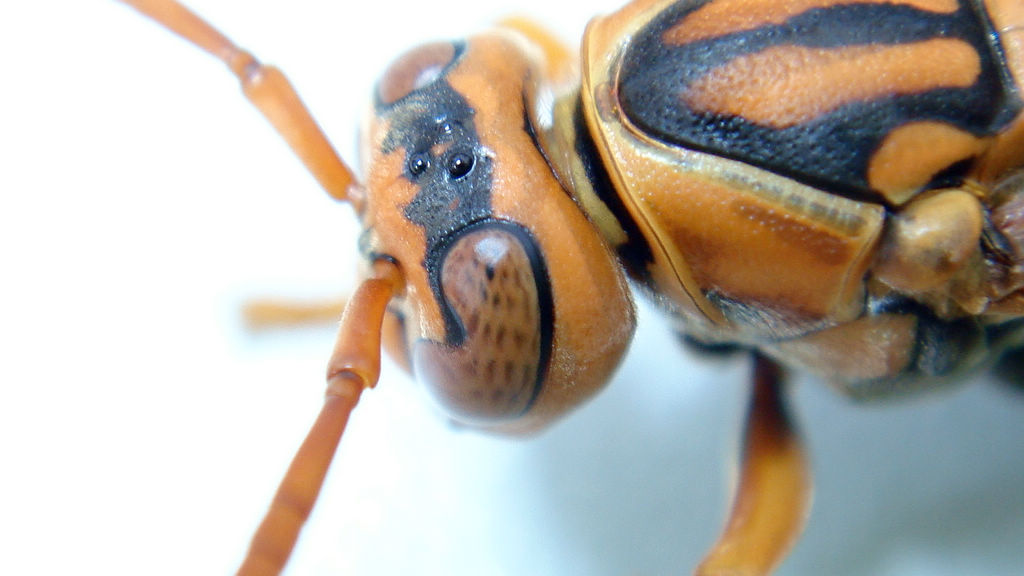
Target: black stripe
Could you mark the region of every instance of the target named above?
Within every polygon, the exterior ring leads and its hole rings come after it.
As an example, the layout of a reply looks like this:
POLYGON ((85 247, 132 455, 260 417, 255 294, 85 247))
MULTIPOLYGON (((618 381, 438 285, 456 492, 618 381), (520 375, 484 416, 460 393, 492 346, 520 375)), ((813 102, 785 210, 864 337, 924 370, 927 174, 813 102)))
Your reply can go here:
POLYGON ((675 46, 663 43, 662 34, 704 4, 685 1, 674 4, 639 32, 623 58, 619 90, 623 111, 632 122, 662 141, 746 162, 824 189, 858 199, 876 199, 867 181, 867 171, 872 155, 892 129, 909 122, 929 120, 946 123, 980 137, 998 133, 1020 113, 1021 105, 1000 52, 994 48, 992 23, 979 17, 972 7, 963 3, 955 14, 939 14, 899 5, 842 3, 797 14, 785 22, 675 46), (933 38, 955 38, 970 44, 980 57, 982 70, 978 82, 967 88, 938 89, 919 94, 897 95, 844 105, 826 115, 796 126, 779 129, 758 125, 742 117, 691 110, 680 99, 691 83, 736 58, 779 46, 791 45, 829 48, 871 44, 894 45, 933 38))
POLYGON ((492 159, 485 153, 474 123, 475 112, 464 97, 442 76, 430 84, 413 92, 385 108, 379 108, 378 113, 389 121, 391 128, 383 142, 382 151, 386 154, 401 150, 405 153, 404 177, 417 186, 416 196, 404 209, 405 218, 424 229, 427 244, 423 265, 427 271, 432 292, 443 313, 447 343, 455 344, 463 338, 458 320, 445 305, 440 283, 443 248, 450 239, 470 224, 492 217, 492 159), (473 158, 472 166, 468 173, 455 177, 447 169, 448 161, 458 153, 473 158), (446 144, 444 153, 436 158, 432 151, 438 144, 446 144), (417 161, 421 169, 413 168, 417 161))
POLYGON ((627 242, 615 247, 618 256, 624 267, 632 277, 650 287, 654 285, 649 272, 649 267, 654 261, 650 245, 625 206, 619 193, 614 187, 587 126, 582 107, 582 100, 578 98, 573 113, 573 127, 575 134, 575 151, 583 167, 585 175, 598 199, 605 204, 616 218, 620 226, 626 232, 627 242))

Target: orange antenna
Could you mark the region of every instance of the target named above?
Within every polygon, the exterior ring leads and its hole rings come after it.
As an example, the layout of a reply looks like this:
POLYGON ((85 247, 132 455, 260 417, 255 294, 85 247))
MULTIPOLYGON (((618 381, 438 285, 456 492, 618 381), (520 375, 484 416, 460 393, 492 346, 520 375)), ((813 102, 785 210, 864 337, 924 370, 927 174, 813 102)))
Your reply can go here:
POLYGON ((121 0, 224 62, 239 80, 246 97, 271 123, 329 195, 340 201, 352 200, 350 192, 357 181, 353 173, 336 152, 283 73, 275 67, 263 65, 253 55, 237 46, 225 36, 175 0, 121 0))
MULTIPOLYGON (((326 399, 320 413, 292 462, 260 526, 254 535, 247 555, 238 571, 243 576, 278 574, 285 566, 301 531, 317 499, 325 477, 350 416, 364 389, 376 385, 380 370, 381 331, 387 304, 402 284, 400 272, 393 264, 377 262, 373 275, 359 286, 345 307, 334 352, 328 366, 326 399)), ((328 193, 337 200, 358 203, 361 196, 353 173, 337 154, 283 73, 274 67, 266 66, 175 0, 121 0, 224 62, 241 83, 244 94, 269 121, 328 193)), ((280 321, 283 305, 260 308, 255 315, 258 320, 280 321)), ((307 310, 309 315, 320 317, 325 310, 307 310)))
POLYGON ((312 510, 351 413, 358 401, 363 390, 376 384, 380 371, 381 330, 387 305, 401 281, 397 267, 381 262, 376 267, 377 275, 364 281, 357 289, 346 305, 334 350, 327 369, 328 385, 324 404, 318 417, 292 462, 260 526, 253 537, 248 553, 238 572, 239 576, 277 574, 285 567, 303 526, 312 510))

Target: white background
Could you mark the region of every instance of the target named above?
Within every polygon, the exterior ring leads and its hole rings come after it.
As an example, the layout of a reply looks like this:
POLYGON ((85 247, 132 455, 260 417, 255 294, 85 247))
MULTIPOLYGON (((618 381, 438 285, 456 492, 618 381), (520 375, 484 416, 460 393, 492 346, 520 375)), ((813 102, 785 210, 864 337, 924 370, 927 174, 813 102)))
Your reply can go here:
MULTIPOLYGON (((252 336, 239 323, 240 304, 252 296, 332 297, 352 288, 354 221, 347 207, 329 201, 247 103, 221 65, 111 0, 4 3, 0 10, 0 561, 7 574, 226 574, 234 569, 282 473, 319 407, 332 327, 252 336)), ((364 396, 319 505, 290 565, 292 574, 686 574, 718 532, 727 497, 727 479, 743 411, 746 367, 742 359, 707 362, 682 353, 658 317, 643 307, 639 333, 629 358, 603 395, 537 439, 518 442, 453 431, 424 401, 415 385, 389 363, 376 390, 364 396)), ((1024 395, 983 380, 946 394, 893 404, 856 407, 813 379, 796 378, 794 404, 816 463, 816 505, 805 534, 783 574, 1023 574, 1024 557, 1024 395)), ((512 11, 536 16, 575 44, 587 19, 615 2, 494 1, 352 2, 196 0, 198 9, 240 43, 287 72, 342 152, 349 158, 374 78, 393 56, 422 39, 463 36, 512 11)))

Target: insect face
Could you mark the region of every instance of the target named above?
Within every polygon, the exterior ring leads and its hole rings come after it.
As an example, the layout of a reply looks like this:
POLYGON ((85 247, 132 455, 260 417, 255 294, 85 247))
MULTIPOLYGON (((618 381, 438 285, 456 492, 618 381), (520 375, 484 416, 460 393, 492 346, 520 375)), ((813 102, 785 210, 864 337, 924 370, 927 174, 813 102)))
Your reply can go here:
POLYGON ((418 379, 431 388, 436 398, 460 421, 506 431, 530 430, 547 423, 591 394, 607 380, 630 340, 634 323, 632 302, 613 255, 558 181, 540 149, 530 110, 546 73, 525 40, 504 30, 458 42, 430 44, 408 53, 391 66, 379 84, 364 148, 367 161, 367 195, 362 217, 366 231, 360 248, 369 260, 387 259, 400 265, 406 284, 405 296, 391 308, 404 326, 405 353, 418 379))

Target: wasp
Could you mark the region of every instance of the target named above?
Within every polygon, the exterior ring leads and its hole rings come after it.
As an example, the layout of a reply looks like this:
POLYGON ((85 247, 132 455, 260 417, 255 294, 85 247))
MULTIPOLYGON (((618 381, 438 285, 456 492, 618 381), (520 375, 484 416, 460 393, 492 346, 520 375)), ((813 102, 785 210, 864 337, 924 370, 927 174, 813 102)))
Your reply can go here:
MULTIPOLYGON (((733 315, 733 316, 729 318, 735 318, 738 309, 739 314, 744 314, 750 312, 745 310, 740 306, 737 309, 736 302, 731 302, 727 299, 721 299, 725 297, 721 294, 717 294, 713 292, 715 291, 702 289, 696 290, 701 294, 705 294, 708 301, 712 303, 720 309, 733 315), (731 304, 732 308, 728 308, 731 304), (709 293, 712 296, 708 296, 709 293)), ((691 304, 696 306, 696 313, 692 311, 669 310, 671 318, 681 317, 685 317, 687 315, 693 315, 695 314, 704 315, 711 319, 714 315, 715 308, 711 307, 705 308, 701 307, 700 302, 691 304)), ((607 104, 607 99, 601 99, 607 97, 608 93, 600 91, 602 85, 606 86, 606 84, 602 83, 599 78, 596 82, 592 79, 593 85, 595 87, 594 94, 594 109, 600 111, 602 110, 601 107, 607 104)), ((412 182, 412 178, 406 176, 412 176, 414 171, 419 170, 416 166, 422 166, 426 163, 427 169, 423 172, 429 175, 429 168, 437 168, 437 163, 433 156, 428 156, 425 162, 415 162, 408 164, 408 168, 410 173, 402 176, 402 178, 412 182)), ((772 318, 766 321, 765 319, 761 318, 756 318, 753 320, 757 321, 759 320, 773 329, 780 327, 785 328, 792 328, 788 322, 789 319, 784 318, 780 320, 772 318)), ((521 240, 521 236, 515 236, 521 233, 515 231, 515 229, 512 229, 512 233, 499 227, 498 226, 500 232, 506 233, 499 238, 511 238, 513 242, 521 240)), ((473 158, 473 164, 467 172, 470 178, 475 175, 479 175, 482 171, 479 164, 476 165, 477 159, 473 158)), ((776 356, 788 358, 792 359, 797 356, 799 351, 795 352, 791 350, 792 351, 784 352, 776 352, 774 353, 776 356)), ((699 334, 704 338, 710 340, 715 340, 719 336, 712 329, 707 331, 699 334)), ((543 142, 544 138, 554 138, 556 139, 563 136, 556 134, 544 134, 543 131, 538 131, 542 133, 536 134, 539 140, 543 142)), ((628 21, 626 22, 632 23, 636 22, 636 26, 639 26, 643 23, 647 22, 647 20, 643 18, 637 18, 622 18, 628 21)), ((862 393, 867 394, 871 394, 871 386, 861 387, 851 391, 859 394, 862 393)), ((801 328, 794 328, 797 329, 802 330, 806 328, 809 332, 817 333, 822 331, 821 326, 814 326, 810 328, 803 327, 801 328)), ((684 319, 689 321, 683 324, 692 325, 696 324, 698 327, 701 320, 694 320, 694 318, 688 317, 684 319)), ((893 266, 893 268, 897 269, 897 272, 901 270, 906 270, 906 266, 902 264, 914 263, 912 262, 898 262, 901 264, 898 266, 893 266)), ((753 337, 748 334, 744 334, 741 338, 735 338, 745 343, 749 343, 748 340, 753 337)), ((478 229, 473 229, 478 233, 495 232, 487 230, 486 225, 480 224, 482 228, 478 229)), ((857 201, 861 200, 857 196, 857 194, 847 191, 844 193, 848 197, 852 198, 857 201)), ((447 131, 441 130, 446 133, 456 133, 459 128, 457 125, 452 125, 452 132, 447 131)), ((457 405, 457 412, 462 412, 463 417, 465 421, 465 407, 459 408, 457 405)), ((778 169, 777 167, 768 167, 772 169, 766 169, 763 165, 761 169, 766 171, 771 172, 778 169)), ((478 424, 480 420, 474 420, 473 418, 469 418, 469 424, 478 424)), ((447 142, 442 142, 442 145, 436 148, 442 149, 447 146, 447 142)), ((373 254, 374 252, 372 249, 365 252, 364 251, 364 255, 369 254, 373 254)), ((372 242, 366 240, 361 244, 367 245, 372 244, 372 242)), ((486 277, 487 275, 486 266, 484 266, 483 276, 486 277)), ((444 401, 443 399, 440 403, 447 403, 451 404, 451 399, 444 401)), ((442 244, 438 244, 446 249, 455 249, 450 247, 445 246, 441 243, 442 244)), ((624 229, 623 233, 629 238, 629 231, 625 231, 624 229)), ((564 179, 568 179, 571 177, 563 174, 562 177, 564 179)), ((920 280, 917 276, 910 279, 914 281, 920 280)), ((538 331, 543 334, 549 332, 544 330, 538 331)), ((561 267, 567 269, 569 264, 566 264, 561 267)), ((452 56, 452 61, 456 61, 454 53, 452 56)), ((405 96, 403 95, 400 97, 396 98, 396 101, 401 99, 405 96)), ((480 107, 473 107, 474 110, 480 110, 480 107)), ((569 168, 567 172, 571 174, 572 168, 569 168)), ((889 278, 890 283, 895 282, 892 278, 889 278)), ((369 310, 369 308, 360 308, 360 310, 369 310)), ((187 211, 189 212, 194 212, 196 208, 187 211)), ((395 88, 400 92, 403 88, 395 88)), ((174 205, 173 209, 181 209, 174 205)), ((427 147, 433 152, 433 147, 427 147)), ((445 322, 455 322, 450 320, 445 320, 445 322)), ((674 376, 674 378, 683 378, 680 376, 674 376)), ((427 56, 432 55, 428 50, 427 56)), ((491 414, 486 417, 495 417, 491 414)), ((428 64, 430 64, 430 58, 428 57, 428 64)), ((167 198, 171 198, 165 194, 164 197, 167 198)), ((739 178, 740 183, 742 183, 742 178, 739 178)), ((719 169, 720 167, 713 166, 714 168, 719 169)), ((862 190, 860 194, 866 194, 862 190)), ((466 162, 461 163, 464 167, 466 162)), ((438 129, 443 128, 443 126, 439 126, 438 129)), ((647 279, 656 281, 658 279, 647 279)), ((481 418, 482 420, 486 420, 488 418, 481 418)), ((442 51, 441 54, 448 54, 442 51)), ((451 141, 456 141, 453 135, 453 140, 451 141)), ((168 212, 164 212, 165 217, 168 212)), ((759 217, 755 214, 754 218, 759 217)), ((524 121, 527 119, 518 119, 524 121)), ((730 180, 730 183, 736 183, 734 182, 730 180)), ((756 322, 752 322, 751 324, 756 324, 756 322)), ((805 365, 807 362, 805 359, 804 361, 805 365)), ((700 315, 695 318, 699 319, 700 315)), ((458 58, 462 58, 461 54, 458 58)), ((543 347, 543 344, 539 346, 539 347, 543 347)), ((443 59, 444 55, 440 57, 443 59)), ((442 152, 448 152, 446 151, 442 150, 442 152)), ((543 319, 541 320, 542 324, 543 324, 543 319)), ((780 340, 782 338, 775 338, 780 340)), ((386 95, 384 99, 387 99, 386 95)), ((463 123, 463 127, 466 125, 463 123)), ((487 148, 493 148, 492 146, 487 148)), ((750 214, 746 214, 746 215, 750 216, 750 214)), ((370 248, 374 248, 371 245, 370 248)), ((549 269, 549 275, 551 272, 549 269)), ((539 295, 538 299, 541 299, 539 295)), ((557 307, 555 309, 557 312, 557 307)), ((462 316, 456 315, 457 316, 461 317, 462 316)), ((704 303, 707 305, 707 302, 704 303)), ((415 60, 415 56, 413 59, 415 60)), ((423 160, 422 158, 419 160, 423 160)), ((413 159, 414 161, 417 159, 413 159)), ((455 164, 459 164, 458 162, 455 164)), ((899 202, 893 201, 897 203, 899 202)), ((596 217, 593 219, 597 219, 596 217)), ((550 359, 548 362, 550 363, 550 359)))

